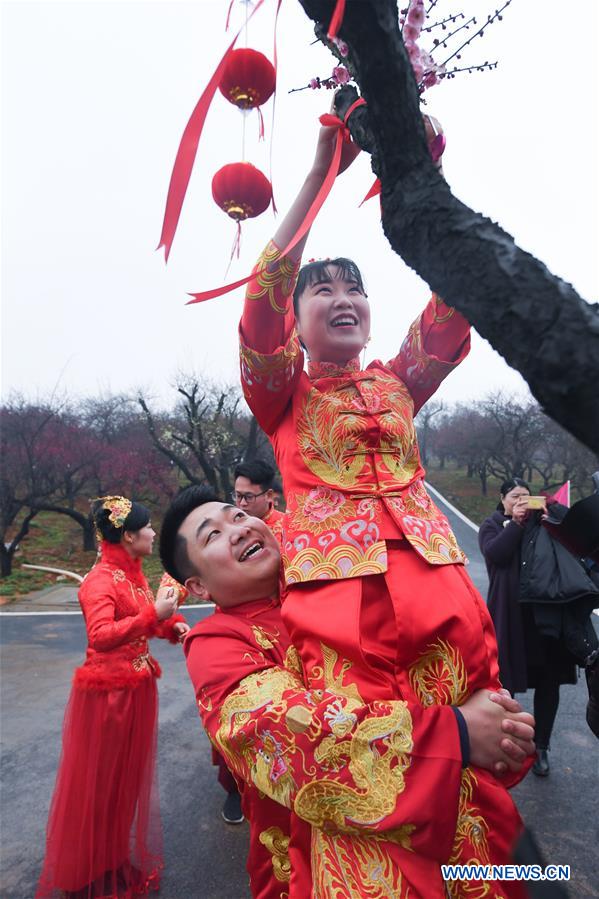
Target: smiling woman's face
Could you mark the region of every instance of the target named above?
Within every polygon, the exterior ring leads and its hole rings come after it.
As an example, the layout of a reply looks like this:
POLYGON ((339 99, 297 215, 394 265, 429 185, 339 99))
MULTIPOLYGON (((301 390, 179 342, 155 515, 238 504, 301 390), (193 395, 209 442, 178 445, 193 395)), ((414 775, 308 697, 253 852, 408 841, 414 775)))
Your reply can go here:
POLYGON ((261 519, 249 516, 237 507, 219 502, 209 502, 195 509, 185 520, 179 530, 179 536, 186 541, 190 567, 197 573, 185 580, 185 585, 190 592, 204 600, 211 599, 219 606, 224 608, 277 594, 280 557, 278 544, 270 529, 261 519))
POLYGON ((330 362, 342 364, 357 356, 367 342, 370 332, 370 310, 368 301, 363 291, 355 281, 338 278, 340 273, 336 266, 332 265, 326 268, 331 280, 317 282, 307 285, 298 301, 298 333, 306 348, 310 359, 315 362, 330 362))

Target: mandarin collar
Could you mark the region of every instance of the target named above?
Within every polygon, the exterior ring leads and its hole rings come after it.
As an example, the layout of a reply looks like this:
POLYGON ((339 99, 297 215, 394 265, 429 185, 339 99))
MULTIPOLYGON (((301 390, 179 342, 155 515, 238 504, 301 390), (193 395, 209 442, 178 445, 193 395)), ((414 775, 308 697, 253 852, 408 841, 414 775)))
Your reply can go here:
POLYGON ((308 361, 308 375, 311 380, 328 377, 336 377, 345 376, 360 371, 360 365, 359 356, 357 356, 343 364, 328 362, 320 362, 308 361))
POLYGON ((100 546, 100 561, 108 564, 123 570, 125 574, 128 578, 139 582, 144 580, 140 558, 134 559, 123 547, 120 543, 116 544, 102 539, 100 546))
POLYGON ((270 596, 265 598, 251 601, 227 608, 216 607, 216 611, 225 614, 236 616, 242 615, 247 618, 254 618, 264 611, 270 608, 279 608, 281 603, 279 598, 270 596))

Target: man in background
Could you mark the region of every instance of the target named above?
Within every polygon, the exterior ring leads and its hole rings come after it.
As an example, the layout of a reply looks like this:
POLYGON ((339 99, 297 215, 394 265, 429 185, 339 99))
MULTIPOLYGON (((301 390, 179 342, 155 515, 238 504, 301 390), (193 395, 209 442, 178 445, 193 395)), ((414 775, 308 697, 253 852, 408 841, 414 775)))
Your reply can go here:
POLYGON ((235 479, 232 497, 236 506, 251 516, 260 518, 268 525, 280 542, 281 533, 285 522, 286 514, 278 510, 275 505, 275 470, 271 465, 258 459, 250 462, 245 462, 238 465, 234 473, 235 479))

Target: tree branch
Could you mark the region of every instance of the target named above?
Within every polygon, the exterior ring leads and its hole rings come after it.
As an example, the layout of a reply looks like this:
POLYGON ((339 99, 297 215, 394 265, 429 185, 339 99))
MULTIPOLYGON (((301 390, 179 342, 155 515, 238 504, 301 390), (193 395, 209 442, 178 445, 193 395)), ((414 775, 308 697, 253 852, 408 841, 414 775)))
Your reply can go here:
MULTIPOLYGON (((348 0, 340 36, 350 47, 350 61, 368 108, 358 108, 348 121, 353 137, 373 154, 373 169, 381 180, 382 225, 392 248, 441 296, 464 315, 513 368, 521 372, 544 411, 595 452, 599 450, 599 306, 586 303, 569 284, 552 274, 541 261, 517 247, 512 237, 487 218, 473 211, 454 196, 430 159, 421 118, 418 91, 399 30, 397 4, 392 0, 348 0)), ((299 0, 309 17, 326 25, 334 5, 328 0, 299 0)))

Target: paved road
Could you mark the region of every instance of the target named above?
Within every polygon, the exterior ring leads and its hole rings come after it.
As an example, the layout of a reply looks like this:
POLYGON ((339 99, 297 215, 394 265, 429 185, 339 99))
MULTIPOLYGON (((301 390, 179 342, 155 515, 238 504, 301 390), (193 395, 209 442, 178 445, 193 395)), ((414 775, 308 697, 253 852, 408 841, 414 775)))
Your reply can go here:
MULTIPOLYGON (((1 688, 2 792, 0 896, 4 899, 31 899, 42 860, 45 824, 60 748, 60 730, 73 668, 82 661, 86 636, 80 615, 14 615, 25 607, 21 602, 0 618, 2 684, 1 688)), ((165 673, 160 684, 159 770, 166 864, 161 899, 247 899, 249 895, 244 868, 247 845, 247 824, 230 828, 219 817, 224 796, 211 766, 208 741, 200 727, 180 649, 153 640, 153 649, 165 673)), ((599 745, 584 723, 585 690, 582 684, 563 687, 551 757, 552 773, 546 781, 530 776, 513 792, 522 814, 538 839, 549 863, 572 865, 571 896, 580 899, 599 898, 597 845, 597 798, 599 794, 599 745)), ((449 512, 458 539, 471 560, 470 572, 481 593, 486 593, 486 578, 474 532, 449 512)), ((66 587, 37 598, 33 604, 37 609, 73 608, 73 590, 66 587)), ((187 610, 191 625, 207 612, 202 610, 187 610)))

